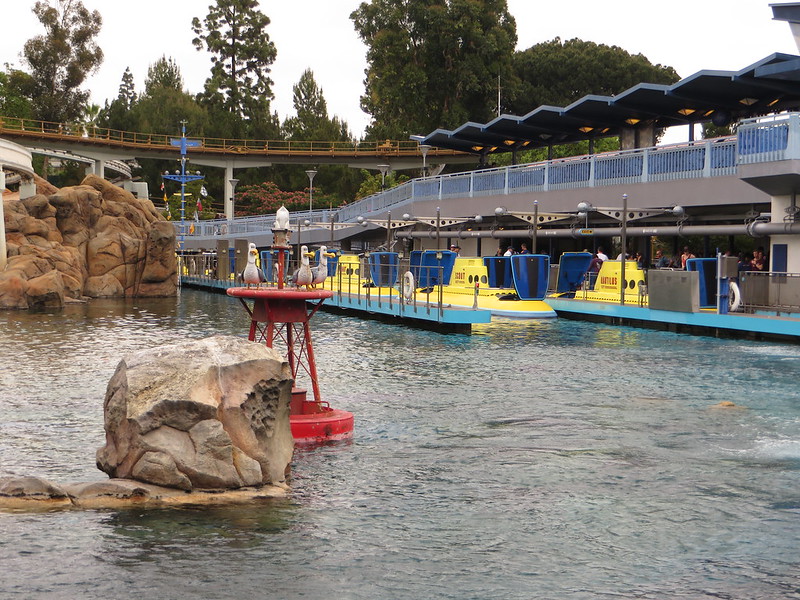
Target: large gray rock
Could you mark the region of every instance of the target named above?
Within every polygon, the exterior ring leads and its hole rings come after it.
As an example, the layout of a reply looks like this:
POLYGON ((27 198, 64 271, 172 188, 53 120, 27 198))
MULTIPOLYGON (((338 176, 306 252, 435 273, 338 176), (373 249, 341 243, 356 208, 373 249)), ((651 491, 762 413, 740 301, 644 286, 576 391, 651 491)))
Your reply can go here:
POLYGON ((97 452, 97 466, 112 477, 130 479, 183 490, 226 489, 282 483, 289 468, 294 446, 289 420, 292 380, 288 364, 271 348, 232 336, 215 336, 200 340, 190 340, 135 353, 122 360, 108 385, 104 405, 106 445, 97 452))

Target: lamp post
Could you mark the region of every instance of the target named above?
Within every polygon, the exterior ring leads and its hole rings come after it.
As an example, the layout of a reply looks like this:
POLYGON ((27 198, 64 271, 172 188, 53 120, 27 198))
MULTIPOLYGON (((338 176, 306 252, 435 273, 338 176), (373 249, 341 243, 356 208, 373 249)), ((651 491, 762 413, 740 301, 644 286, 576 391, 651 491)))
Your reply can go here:
POLYGON ((427 177, 427 171, 426 160, 427 154, 432 147, 432 146, 424 144, 420 144, 419 149, 422 155, 423 159, 422 173, 423 177, 427 177))
POLYGON ((309 179, 310 184, 309 191, 309 212, 313 212, 313 179, 317 172, 315 169, 310 169, 305 171, 309 179))
POLYGON ((235 200, 235 189, 239 181, 237 178, 232 178, 228 180, 231 186, 231 208, 230 212, 231 220, 234 218, 235 200))
POLYGON ((381 183, 381 191, 384 191, 385 187, 385 177, 391 166, 387 164, 380 164, 382 165, 378 165, 378 169, 380 170, 382 178, 381 183))

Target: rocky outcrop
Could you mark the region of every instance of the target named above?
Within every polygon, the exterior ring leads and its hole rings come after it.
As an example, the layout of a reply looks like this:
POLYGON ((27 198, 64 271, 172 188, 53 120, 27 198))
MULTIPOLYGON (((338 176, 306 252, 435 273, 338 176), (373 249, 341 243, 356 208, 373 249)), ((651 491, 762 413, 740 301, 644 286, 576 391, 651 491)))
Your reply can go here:
POLYGON ((289 365, 272 349, 234 336, 216 336, 200 340, 191 340, 134 353, 122 359, 108 384, 104 404, 106 444, 97 451, 97 466, 112 478, 105 481, 58 485, 36 477, 0 477, 0 509, 43 509, 75 507, 165 506, 245 502, 283 496, 289 490, 285 480, 295 448, 289 421, 292 381, 289 365))
POLYGON ((4 271, 0 272, 0 308, 13 309, 62 306, 66 302, 98 297, 173 296, 177 294, 177 268, 174 227, 162 217, 151 201, 141 199, 97 176, 90 175, 78 186, 57 190, 42 180, 37 181, 37 195, 22 201, 9 195, 3 199, 8 262, 4 271))
POLYGON ((104 405, 106 445, 97 452, 97 466, 112 477, 130 479, 161 486, 186 490, 205 489, 228 489, 283 482, 291 461, 294 445, 289 422, 292 379, 287 363, 272 349, 233 336, 217 336, 152 349, 134 354, 122 360, 108 385, 104 405))

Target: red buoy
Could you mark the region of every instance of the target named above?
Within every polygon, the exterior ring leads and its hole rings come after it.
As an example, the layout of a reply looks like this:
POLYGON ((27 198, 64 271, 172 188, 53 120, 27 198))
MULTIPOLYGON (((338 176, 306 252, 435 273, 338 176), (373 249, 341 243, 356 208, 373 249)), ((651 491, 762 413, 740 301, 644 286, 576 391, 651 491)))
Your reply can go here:
POLYGON ((296 443, 306 444, 347 439, 352 437, 354 422, 353 413, 332 408, 321 397, 318 381, 310 327, 310 320, 326 299, 332 297, 333 291, 324 289, 316 290, 288 289, 283 287, 284 259, 284 247, 274 246, 278 251, 278 286, 273 288, 229 288, 226 294, 240 299, 252 319, 248 339, 272 348, 277 338, 282 340, 285 346, 292 376, 296 383, 298 374, 302 369, 309 378, 312 386, 313 400, 306 400, 306 389, 293 388, 290 415, 291 430, 296 443), (246 299, 254 301, 251 308, 246 299))

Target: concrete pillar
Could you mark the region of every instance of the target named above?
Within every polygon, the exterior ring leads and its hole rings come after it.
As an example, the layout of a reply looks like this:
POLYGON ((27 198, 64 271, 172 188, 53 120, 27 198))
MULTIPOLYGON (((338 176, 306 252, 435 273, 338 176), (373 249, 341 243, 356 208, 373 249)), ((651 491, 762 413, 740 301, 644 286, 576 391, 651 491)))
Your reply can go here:
MULTIPOLYGON (((786 245, 787 255, 787 260, 786 271, 792 273, 800 272, 800 236, 794 235, 778 235, 774 234, 770 236, 770 244, 769 253, 771 262, 774 254, 773 249, 773 245, 780 244, 786 245)), ((773 196, 771 200, 771 222, 776 223, 784 223, 784 218, 789 214, 786 209, 792 205, 792 195, 782 195, 780 196, 773 196)), ((800 203, 800 197, 795 201, 800 203)), ((800 213, 796 216, 800 219, 800 213)), ((768 268, 772 269, 772 263, 768 268)))
POLYGON ((20 184, 19 189, 20 199, 23 200, 32 196, 36 195, 36 185, 33 178, 23 178, 20 184))
POLYGON ((636 135, 635 130, 631 127, 623 127, 620 131, 620 150, 630 150, 635 149, 636 145, 636 135))
POLYGON ((85 172, 87 175, 94 174, 101 178, 105 178, 105 159, 94 159, 93 163, 86 167, 85 172))
POLYGON ((227 220, 232 220, 234 216, 234 190, 230 182, 234 175, 233 165, 228 165, 225 167, 224 186, 224 195, 225 215, 227 220))

